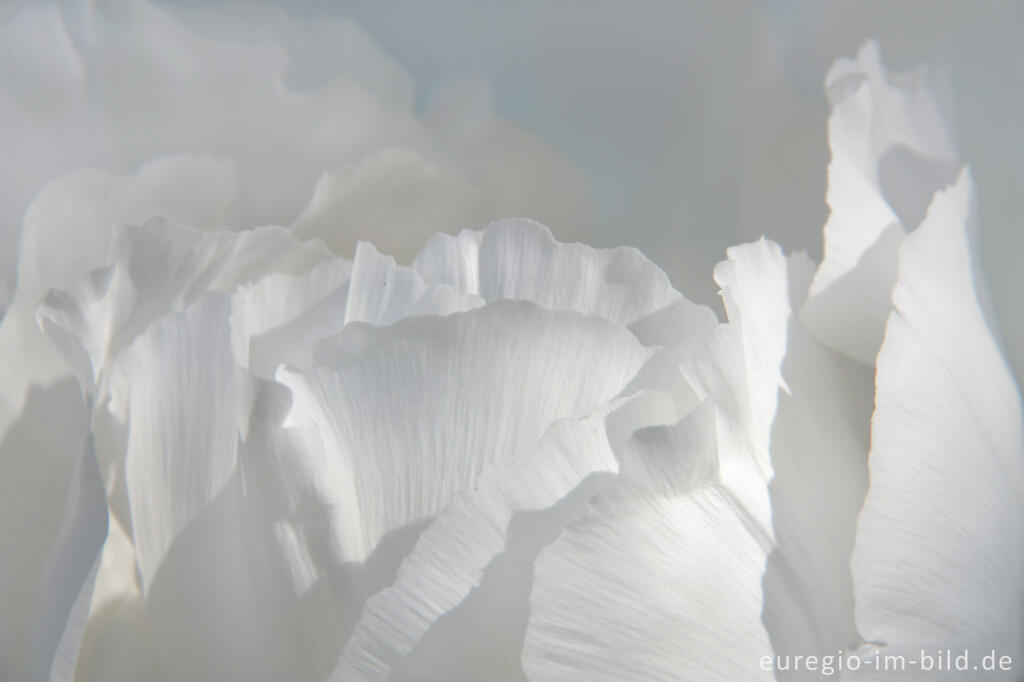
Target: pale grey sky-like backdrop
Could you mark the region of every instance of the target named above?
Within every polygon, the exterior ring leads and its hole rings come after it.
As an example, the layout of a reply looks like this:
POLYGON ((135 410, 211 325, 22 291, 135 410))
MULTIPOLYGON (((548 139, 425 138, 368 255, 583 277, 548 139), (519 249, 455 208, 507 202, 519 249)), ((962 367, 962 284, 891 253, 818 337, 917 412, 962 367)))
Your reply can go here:
MULTIPOLYGON (((303 17, 324 13, 348 16, 362 26, 413 78, 422 107, 434 90, 454 78, 475 74, 490 83, 496 113, 530 131, 570 160, 584 175, 596 215, 592 242, 599 245, 632 244, 665 267, 685 293, 703 301, 715 297, 709 269, 729 245, 766 234, 790 250, 802 248, 820 259, 827 163, 825 74, 836 57, 852 56, 867 38, 878 39, 886 65, 899 70, 927 62, 947 74, 952 122, 963 158, 972 165, 979 194, 983 257, 1010 352, 1020 370, 1024 361, 1024 297, 1021 290, 1024 255, 1024 133, 1020 130, 1024 101, 1024 3, 1006 0, 936 0, 818 2, 811 0, 625 3, 608 0, 511 1, 485 0, 278 0, 275 4, 303 17)), ((179 4, 214 4, 195 0, 165 0, 179 4)))

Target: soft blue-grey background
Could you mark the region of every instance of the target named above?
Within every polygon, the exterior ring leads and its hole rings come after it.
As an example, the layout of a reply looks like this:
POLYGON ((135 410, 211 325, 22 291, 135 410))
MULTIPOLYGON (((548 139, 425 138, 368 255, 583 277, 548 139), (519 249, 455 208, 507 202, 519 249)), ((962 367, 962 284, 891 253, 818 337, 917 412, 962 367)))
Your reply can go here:
MULTIPOLYGON (((1024 298, 1020 289, 1024 267, 1024 212, 1019 196, 1024 188, 1024 133, 1020 130, 1024 101, 1024 3, 1006 0, 827 2, 808 0, 641 2, 602 0, 519 1, 471 0, 279 0, 276 4, 297 15, 341 14, 361 24, 414 78, 421 103, 446 80, 465 74, 481 75, 492 85, 496 113, 524 127, 561 152, 584 173, 597 216, 593 242, 604 245, 626 243, 639 247, 668 270, 678 285, 693 298, 710 301, 716 291, 709 270, 730 244, 768 234, 789 250, 803 249, 820 258, 825 186, 827 108, 822 88, 824 75, 835 58, 852 55, 867 38, 878 38, 887 65, 900 69, 927 62, 947 74, 952 121, 964 158, 972 164, 979 191, 983 257, 1010 353, 1019 369, 1024 366, 1024 298)), ((187 0, 173 0, 179 4, 211 4, 187 0)))

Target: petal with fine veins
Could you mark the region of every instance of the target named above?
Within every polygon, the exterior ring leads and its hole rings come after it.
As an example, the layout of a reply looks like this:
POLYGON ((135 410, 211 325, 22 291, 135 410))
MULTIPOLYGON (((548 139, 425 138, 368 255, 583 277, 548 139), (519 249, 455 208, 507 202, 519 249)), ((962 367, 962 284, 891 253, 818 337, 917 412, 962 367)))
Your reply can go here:
MULTIPOLYGON (((1020 394, 978 301, 980 283, 973 262, 973 184, 965 170, 952 188, 937 194, 921 227, 907 238, 901 251, 900 278, 879 359, 870 458, 870 486, 859 521, 853 563, 857 627, 864 640, 883 648, 882 654, 919 655, 920 650, 970 650, 973 661, 992 650, 1018 661, 1024 654, 1024 440, 1020 394)), ((938 679, 934 672, 907 669, 908 679, 938 679)), ((873 678, 873 672, 864 666, 858 678, 873 678)), ((1014 679, 1017 673, 1009 672, 998 679, 1014 679)))
POLYGON ((764 241, 730 249, 729 260, 715 268, 731 320, 708 331, 682 369, 703 401, 700 407, 675 424, 638 430, 628 441, 617 485, 598 495, 586 519, 568 527, 556 541, 543 550, 537 564, 522 664, 531 679, 695 679, 770 680, 774 675, 759 664, 772 651, 761 618, 763 603, 761 580, 772 539, 767 483, 770 477, 769 431, 774 414, 789 313, 786 262, 777 246, 764 241))
POLYGON ((281 369, 277 378, 292 389, 295 400, 292 418, 317 424, 330 451, 337 453, 335 472, 339 494, 338 512, 343 521, 341 542, 349 559, 364 560, 386 533, 433 516, 461 489, 473 483, 488 462, 516 455, 538 439, 553 420, 583 416, 618 394, 636 373, 649 354, 628 332, 597 319, 544 310, 527 303, 504 303, 442 318, 411 318, 386 329, 352 324, 317 351, 320 365, 305 373, 281 369), (380 503, 388 499, 400 502, 398 507, 380 503))
POLYGON ((352 278, 345 314, 345 322, 363 322, 376 325, 390 325, 407 316, 421 314, 443 315, 470 309, 484 304, 479 296, 459 292, 447 284, 426 282, 416 270, 396 265, 392 257, 382 255, 368 242, 359 242, 353 263, 352 278))
POLYGON ((168 313, 183 310, 206 291, 231 291, 239 284, 256 280, 272 272, 295 273, 304 272, 327 257, 324 248, 316 243, 299 243, 284 228, 268 227, 241 233, 225 232, 202 232, 177 226, 163 219, 154 219, 141 226, 124 226, 115 231, 115 256, 112 265, 95 270, 65 290, 51 290, 38 310, 42 325, 71 364, 87 392, 92 390, 109 362, 153 321, 168 313))
MULTIPOLYGON (((565 498, 592 473, 617 471, 617 463, 605 436, 604 411, 582 420, 560 420, 551 425, 539 441, 517 456, 492 462, 483 472, 471 490, 457 496, 420 537, 412 552, 403 562, 394 585, 368 599, 355 632, 331 680, 385 680, 399 665, 414 677, 444 678, 443 669, 461 657, 457 667, 472 669, 472 661, 483 667, 463 676, 495 680, 494 657, 516 661, 526 619, 510 618, 494 603, 496 595, 481 595, 479 600, 490 600, 487 618, 495 624, 489 637, 481 636, 479 621, 448 625, 459 640, 477 639, 473 656, 436 643, 426 645, 431 651, 419 660, 403 661, 438 619, 462 603, 483 578, 486 566, 508 546, 510 526, 515 514, 548 509, 565 498)), ((507 581, 495 589, 510 590, 523 570, 506 577, 507 581)), ((552 517, 546 525, 551 535, 564 524, 552 517)), ((574 504, 581 510, 585 497, 574 504)))
POLYGON ((119 357, 112 371, 110 409, 123 423, 130 425, 125 458, 125 472, 131 515, 132 535, 145 592, 174 538, 214 500, 234 472, 239 431, 239 380, 234 359, 229 322, 230 299, 224 294, 209 294, 184 312, 159 319, 119 357))
POLYGON ((619 324, 627 325, 680 299, 664 272, 635 249, 625 247, 602 250, 583 245, 557 242, 547 227, 528 219, 518 218, 497 221, 478 233, 465 231, 457 236, 435 235, 417 257, 414 266, 427 281, 447 283, 463 293, 477 294, 489 302, 501 300, 528 300, 549 308, 600 316, 619 324))

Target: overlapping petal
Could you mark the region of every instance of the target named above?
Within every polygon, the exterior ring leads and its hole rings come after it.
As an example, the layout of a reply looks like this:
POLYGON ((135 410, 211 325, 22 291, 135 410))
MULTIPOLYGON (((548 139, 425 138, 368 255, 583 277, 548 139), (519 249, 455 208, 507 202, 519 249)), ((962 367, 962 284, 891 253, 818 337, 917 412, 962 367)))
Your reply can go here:
MULTIPOLYGON (((983 308, 984 290, 974 265, 970 176, 933 198, 959 165, 924 74, 887 74, 872 43, 829 73, 831 165, 825 259, 819 270, 764 239, 734 248, 715 270, 729 321, 681 297, 663 272, 633 248, 601 250, 556 241, 550 229, 523 217, 444 235, 522 211, 572 230, 580 201, 572 170, 494 114, 486 87, 471 79, 450 83, 429 100, 425 124, 415 120, 409 80, 350 23, 327 23, 308 41, 302 21, 264 10, 233 26, 220 10, 168 10, 131 0, 78 11, 29 8, 1 27, 0 120, 23 134, 12 154, 43 138, 86 140, 70 156, 123 172, 152 157, 133 176, 78 170, 44 187, 26 214, 17 291, 0 325, 0 377, 8 383, 0 405, 0 546, 20 551, 0 568, 0 675, 60 680, 709 679, 815 679, 814 674, 764 665, 794 655, 954 648, 1024 657, 1024 551, 1019 520, 1024 492, 1024 444, 1019 393, 983 308), (321 59, 339 39, 353 52, 338 62, 321 59), (870 450, 871 370, 880 343, 870 450), (39 89, 17 81, 25 71, 47 82, 39 89), (418 236, 438 232, 413 259, 418 236), (13 53, 25 70, 4 68, 13 53)), ((43 173, 64 162, 43 150, 0 207, 0 221, 17 213, 43 173)))
POLYGON ((760 616, 764 605, 760 581, 772 543, 767 482, 770 478, 769 431, 774 414, 789 311, 786 264, 778 247, 763 241, 730 250, 730 259, 716 269, 731 321, 710 330, 683 370, 705 403, 677 423, 640 430, 629 438, 621 476, 614 486, 596 498, 586 517, 568 528, 538 558, 523 656, 524 666, 530 679, 563 679, 577 674, 592 679, 705 679, 725 674, 730 679, 772 679, 771 670, 763 670, 757 663, 772 651, 760 616))
MULTIPOLYGON (((870 659, 875 652, 919 657, 921 651, 969 651, 975 665, 992 650, 1019 661, 1024 627, 1024 538, 1020 513, 1024 500, 1024 441, 1020 393, 979 304, 981 282, 973 260, 974 197, 970 174, 964 171, 952 187, 936 195, 920 228, 907 238, 901 250, 899 281, 893 295, 894 305, 879 358, 870 460, 870 488, 859 520, 853 566, 858 630, 868 645, 864 657, 870 659)), ((907 672, 908 679, 940 679, 940 674, 918 668, 907 672)), ((865 665, 856 679, 881 677, 886 673, 865 665)), ((1016 673, 1005 671, 1001 679, 1013 679, 1016 673)))
POLYGON ((960 165, 948 129, 947 113, 943 110, 930 86, 932 78, 925 68, 905 73, 890 73, 881 65, 878 43, 868 42, 854 59, 839 60, 829 73, 825 86, 833 108, 829 123, 830 162, 827 201, 832 212, 825 226, 825 252, 801 318, 818 339, 866 364, 873 365, 888 315, 890 294, 897 277, 899 247, 904 235, 918 225, 933 193, 952 180, 960 165))

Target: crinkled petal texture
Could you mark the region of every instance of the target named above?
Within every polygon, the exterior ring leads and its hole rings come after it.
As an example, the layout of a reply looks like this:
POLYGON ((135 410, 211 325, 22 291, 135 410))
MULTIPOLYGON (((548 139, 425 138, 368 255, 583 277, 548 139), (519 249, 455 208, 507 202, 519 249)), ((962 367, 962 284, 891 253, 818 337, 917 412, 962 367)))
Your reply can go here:
POLYGON ((764 605, 760 580, 773 542, 768 505, 769 431, 774 414, 789 308, 785 260, 777 247, 764 241, 730 250, 730 258, 715 271, 728 305, 730 323, 710 328, 702 344, 682 368, 704 400, 701 406, 680 420, 635 431, 622 446, 626 455, 619 478, 596 498, 584 518, 568 528, 538 558, 523 653, 524 666, 531 679, 772 679, 773 673, 758 662, 772 651, 760 616, 764 605))
MULTIPOLYGON (((973 186, 966 170, 952 187, 936 195, 921 227, 907 238, 901 250, 900 277, 878 362, 876 408, 872 426, 870 487, 859 522, 853 563, 857 624, 863 638, 871 645, 863 654, 919 656, 921 651, 969 651, 973 666, 993 650, 1018 662, 1024 652, 1024 439, 1019 391, 980 306, 977 273, 972 258, 973 186)), ((941 679, 941 673, 908 669, 906 679, 941 679)), ((855 678, 882 678, 887 674, 865 666, 855 678)), ((997 670, 992 679, 1017 679, 1020 672, 997 670)))
MULTIPOLYGON (((333 16, 304 20, 270 7, 250 8, 242 18, 223 8, 177 8, 144 0, 33 3, 4 12, 0 25, 0 138, 5 157, 0 173, 0 482, 0 553, 15 558, 0 567, 0 677, 23 678, 33 603, 71 495, 90 412, 73 380, 79 378, 87 394, 107 395, 98 384, 103 368, 157 317, 186 308, 208 289, 209 267, 184 268, 174 245, 166 263, 159 249, 132 262, 137 270, 177 267, 195 280, 179 290, 160 273, 147 293, 114 282, 129 276, 117 230, 159 218, 203 232, 273 224, 291 227, 254 236, 267 252, 283 275, 251 290, 247 323, 254 327, 246 368, 270 380, 281 361, 309 365, 313 340, 341 329, 346 297, 347 266, 324 265, 315 277, 288 279, 309 269, 293 239, 323 243, 336 254, 352 257, 358 239, 371 239, 401 259, 409 260, 430 234, 478 226, 509 215, 530 215, 546 220, 564 235, 580 236, 591 220, 580 174, 538 140, 493 115, 486 87, 442 89, 431 100, 446 120, 416 118, 412 80, 356 24, 333 16), (40 334, 35 307, 50 289, 67 290, 89 274, 92 291, 74 287, 78 303, 50 298, 50 313, 82 340, 59 339, 61 354, 40 334), (108 287, 140 303, 101 304, 108 287), (78 306, 91 306, 90 316, 107 315, 106 321, 67 318, 78 306), (118 260, 122 268, 95 273, 118 260), (303 324, 289 324, 301 309, 303 324)), ((234 241, 222 234, 206 255, 212 264, 230 256, 234 241)), ((109 462, 102 446, 96 453, 109 486, 109 462)), ((126 524, 122 477, 116 510, 126 524)), ((226 292, 256 274, 242 271, 226 292)), ((310 246, 325 261, 329 250, 310 246)))
MULTIPOLYGON (((363 243, 352 262, 331 260, 317 244, 301 244, 276 227, 241 233, 199 232, 158 219, 112 233, 112 262, 44 298, 38 318, 78 378, 86 397, 97 465, 110 528, 91 542, 57 605, 40 604, 40 614, 68 624, 39 640, 39 671, 74 671, 78 679, 328 679, 494 677, 496 659, 512 678, 525 674, 519 662, 527 627, 533 562, 561 528, 585 515, 587 501, 615 478, 626 443, 637 428, 678 422, 681 406, 697 404, 698 383, 682 398, 683 373, 667 389, 644 386, 667 357, 688 357, 696 341, 671 349, 645 344, 629 325, 654 333, 669 317, 704 339, 717 327, 712 315, 685 303, 660 271, 633 249, 598 250, 555 242, 547 228, 529 220, 512 220, 431 242, 408 268, 363 243), (477 656, 455 656, 450 648, 468 637, 477 642, 477 656)), ((737 468, 748 462, 763 491, 766 453, 742 437, 737 468)), ((750 347, 734 369, 765 361, 750 347)), ((740 413, 771 419, 763 406, 742 405, 740 413)), ((764 260, 782 259, 768 244, 760 245, 764 260)))
MULTIPOLYGON (((502 211, 534 182, 480 150, 519 139, 490 116, 487 93, 472 82, 452 84, 431 102, 431 126, 474 171, 467 175, 429 145, 370 143, 360 130, 328 144, 315 105, 334 103, 370 127, 382 104, 409 106, 401 78, 374 94, 352 73, 346 87, 307 83, 305 95, 287 90, 281 54, 245 43, 269 35, 256 19, 227 27, 242 45, 215 45, 201 11, 182 23, 161 10, 127 0, 78 17, 31 9, 16 20, 46 37, 59 18, 61 49, 32 61, 45 73, 66 66, 47 97, 85 107, 75 90, 93 78, 113 93, 100 109, 176 106, 170 94, 142 104, 113 86, 140 80, 130 56, 171 69, 170 93, 197 79, 227 108, 267 106, 269 131, 293 114, 307 124, 317 154, 346 149, 341 164, 319 178, 311 202, 298 213, 290 185, 262 195, 253 185, 285 141, 274 137, 268 157, 235 148, 226 127, 219 159, 195 156, 162 157, 129 176, 82 170, 49 184, 27 212, 18 290, 0 326, 0 375, 10 387, 0 401, 0 547, 20 549, 1 571, 0 676, 36 680, 322 680, 818 679, 778 657, 831 655, 852 646, 864 662, 877 650, 913 657, 924 647, 1024 657, 1024 450, 1020 397, 982 308, 983 288, 972 262, 972 189, 966 172, 944 193, 952 153, 937 109, 918 78, 886 75, 872 46, 833 69, 828 244, 820 269, 764 239, 732 248, 715 270, 729 320, 684 299, 639 251, 559 243, 544 225, 522 218, 431 238, 407 266, 361 241, 348 261, 335 255, 367 226, 385 243, 416 217, 430 230, 480 218, 482 195, 508 185, 502 211), (220 229, 282 207, 292 228, 220 229), (241 69, 243 102, 223 103, 222 81, 241 69), (138 28, 125 34, 157 42, 112 41, 114 19, 138 28), (53 242, 68 243, 56 259, 45 255, 53 242), (872 365, 880 343, 872 418, 872 365)), ((321 60, 288 19, 270 34, 300 59, 321 60)), ((189 112, 169 139, 183 146, 200 121, 189 112)), ((395 76, 390 61, 370 60, 371 82, 395 76)), ((360 40, 333 26, 322 40, 360 40)), ((877 673, 865 663, 849 679, 877 673)))

